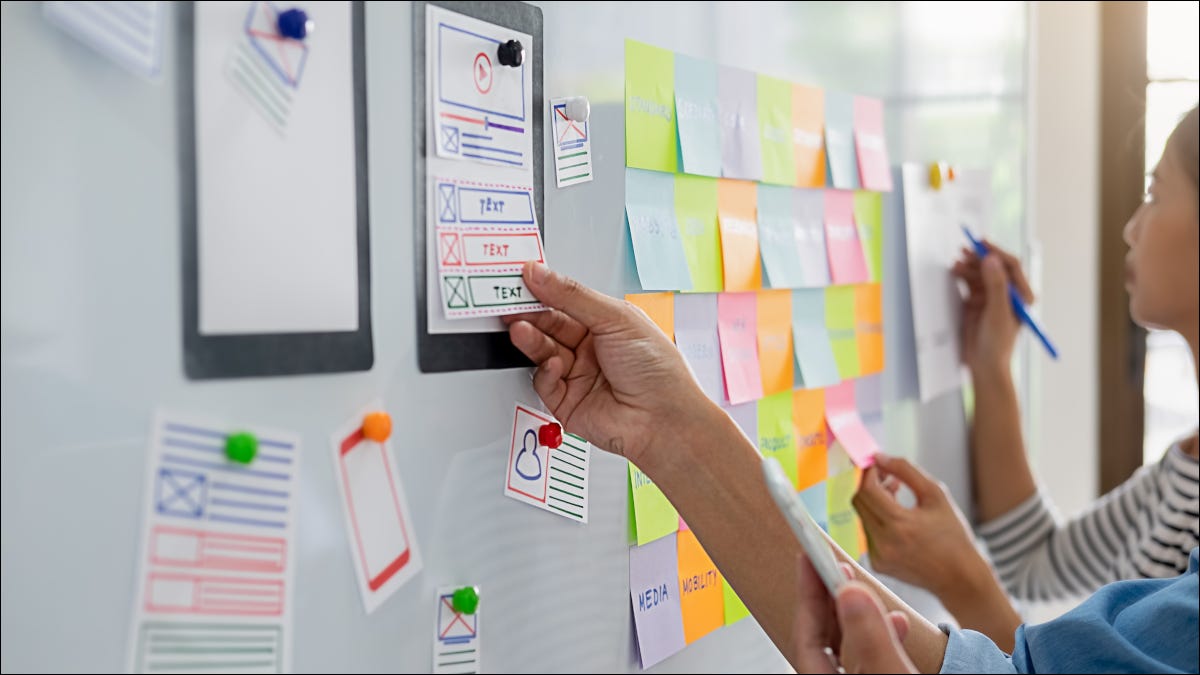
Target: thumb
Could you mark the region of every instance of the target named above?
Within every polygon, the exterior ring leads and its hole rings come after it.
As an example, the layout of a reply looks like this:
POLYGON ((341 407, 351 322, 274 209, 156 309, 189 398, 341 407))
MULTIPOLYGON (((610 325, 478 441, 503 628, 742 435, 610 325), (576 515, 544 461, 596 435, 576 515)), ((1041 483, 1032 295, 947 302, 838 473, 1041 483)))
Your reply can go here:
POLYGON ((554 272, 546 265, 535 262, 526 262, 523 269, 523 281, 536 298, 546 305, 561 311, 590 329, 602 324, 619 319, 622 313, 622 304, 615 299, 584 286, 576 280, 554 272))
POLYGON ((937 482, 924 471, 903 458, 880 454, 875 455, 876 465, 885 472, 895 477, 910 488, 919 503, 925 503, 941 494, 941 489, 937 482))
POLYGON ((1008 287, 1009 281, 1003 263, 997 255, 988 255, 983 258, 981 265, 982 280, 985 292, 985 314, 992 318, 1011 316, 1010 301, 1008 287))
POLYGON ((893 673, 914 671, 892 626, 892 620, 869 588, 859 582, 848 582, 839 592, 836 600, 838 617, 842 638, 840 653, 841 662, 846 671, 852 673, 893 673))

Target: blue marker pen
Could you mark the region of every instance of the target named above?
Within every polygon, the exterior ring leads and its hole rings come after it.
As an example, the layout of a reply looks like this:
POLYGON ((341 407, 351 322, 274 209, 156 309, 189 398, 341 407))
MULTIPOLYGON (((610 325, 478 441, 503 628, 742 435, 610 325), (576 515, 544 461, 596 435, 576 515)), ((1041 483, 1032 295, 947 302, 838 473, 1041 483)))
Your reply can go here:
MULTIPOLYGON (((1045 348, 1051 357, 1057 360, 1058 352, 1049 339, 1031 316, 1013 285, 1009 282, 1008 291, 1014 313, 1022 323, 1029 327, 1045 348)), ((971 243, 977 255, 982 258, 990 253, 988 247, 975 237, 964 224, 962 228, 964 233, 971 243)))

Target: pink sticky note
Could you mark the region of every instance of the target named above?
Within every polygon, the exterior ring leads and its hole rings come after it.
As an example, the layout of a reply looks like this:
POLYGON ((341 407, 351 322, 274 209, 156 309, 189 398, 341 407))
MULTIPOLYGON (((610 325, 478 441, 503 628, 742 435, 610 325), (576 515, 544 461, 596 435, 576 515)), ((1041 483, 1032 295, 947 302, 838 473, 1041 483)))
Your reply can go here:
POLYGON ((869 278, 865 257, 854 218, 853 207, 853 192, 840 190, 826 190, 825 201, 825 223, 826 241, 832 282, 837 285, 868 282, 869 278))
POLYGON ((757 353, 757 302, 755 292, 741 293, 722 293, 718 295, 718 331, 727 395, 731 403, 738 404, 762 398, 763 393, 760 368, 757 353))
POLYGON ((874 461, 873 456, 879 452, 879 447, 863 423, 856 407, 855 401, 854 380, 845 380, 839 384, 825 388, 826 421, 833 436, 840 442, 855 465, 861 468, 866 468, 872 465, 874 461))
POLYGON ((863 189, 877 191, 892 191, 893 185, 885 138, 882 103, 879 99, 863 97, 855 97, 854 102, 853 125, 855 146, 858 163, 860 183, 863 189))

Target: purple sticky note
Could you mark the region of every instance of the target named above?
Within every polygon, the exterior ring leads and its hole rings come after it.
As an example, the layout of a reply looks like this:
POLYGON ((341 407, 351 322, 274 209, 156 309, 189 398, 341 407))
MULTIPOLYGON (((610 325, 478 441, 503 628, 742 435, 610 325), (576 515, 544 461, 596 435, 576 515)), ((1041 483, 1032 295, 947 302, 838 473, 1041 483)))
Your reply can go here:
POLYGON ((712 400, 719 403, 725 400, 725 396, 718 330, 717 294, 676 294, 674 301, 674 318, 675 342, 691 369, 696 379, 707 396, 712 400))
POLYGON ((853 192, 840 190, 827 190, 825 196, 825 231, 832 282, 837 285, 868 282, 869 278, 865 257, 854 218, 853 207, 853 192))
POLYGON ((642 668, 647 669, 685 647, 679 589, 676 534, 672 534, 629 550, 629 583, 635 627, 642 668))
POLYGON ((731 405, 723 406, 724 409, 753 443, 757 444, 758 433, 757 429, 758 417, 756 400, 738 405, 731 405))
POLYGON ((726 390, 730 403, 737 404, 762 398, 763 394, 761 374, 757 352, 757 297, 755 293, 726 293, 718 294, 718 329, 726 390))

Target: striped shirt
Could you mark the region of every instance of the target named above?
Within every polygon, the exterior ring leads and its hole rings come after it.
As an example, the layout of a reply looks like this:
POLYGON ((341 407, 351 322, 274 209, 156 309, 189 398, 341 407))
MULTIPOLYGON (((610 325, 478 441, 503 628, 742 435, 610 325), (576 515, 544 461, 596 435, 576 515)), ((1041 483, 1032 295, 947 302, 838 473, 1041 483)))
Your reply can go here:
POLYGON ((1172 577, 1187 571, 1189 553, 1200 540, 1200 464, 1174 444, 1156 464, 1144 466, 1125 482, 1090 505, 1082 514, 1063 522, 1041 491, 1005 514, 979 526, 977 530, 987 547, 1001 582, 1016 599, 1026 601, 1047 600, 1086 595, 1111 582, 1126 579, 1172 577))

